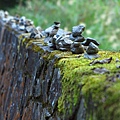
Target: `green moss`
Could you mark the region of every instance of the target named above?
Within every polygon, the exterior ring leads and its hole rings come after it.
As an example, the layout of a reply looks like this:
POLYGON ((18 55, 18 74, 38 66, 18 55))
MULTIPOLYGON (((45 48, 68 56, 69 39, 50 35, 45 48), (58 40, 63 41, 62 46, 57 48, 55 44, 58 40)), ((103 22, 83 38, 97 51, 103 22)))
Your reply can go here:
POLYGON ((27 49, 28 48, 30 47, 33 51, 37 52, 41 52, 41 53, 45 51, 38 45, 44 45, 44 38, 38 39, 33 39, 29 38, 30 33, 29 35, 29 33, 25 33, 19 36, 20 43, 21 41, 23 46, 24 45, 25 45, 27 49))
MULTIPOLYGON (((82 95, 84 96, 86 103, 88 102, 90 94, 92 94, 92 98, 94 102, 94 107, 98 106, 97 107, 96 113, 95 115, 98 116, 100 115, 104 117, 107 115, 112 114, 110 111, 110 110, 113 112, 114 107, 108 107, 106 115, 104 112, 104 107, 108 104, 112 104, 114 105, 119 103, 115 101, 119 101, 120 92, 119 91, 120 85, 120 81, 118 82, 112 82, 112 83, 108 80, 107 80, 109 76, 113 76, 118 70, 115 66, 119 63, 116 63, 116 59, 119 58, 120 60, 120 53, 114 52, 104 51, 100 51, 99 53, 100 57, 96 60, 99 60, 112 57, 113 58, 110 64, 98 64, 90 66, 89 64, 92 60, 85 59, 83 56, 79 58, 63 58, 59 60, 58 65, 61 69, 62 75, 62 94, 58 102, 58 111, 62 114, 66 114, 70 115, 72 112, 72 111, 79 101, 80 97, 80 93, 82 90, 82 95), (106 73, 107 74, 98 74, 94 73, 92 69, 95 68, 100 68, 98 67, 103 67, 109 70, 110 72, 110 74, 106 73), (82 88, 81 90, 81 86, 83 86, 82 88), (101 114, 104 113, 103 115, 101 114)), ((118 110, 117 108, 117 113, 115 113, 115 114, 119 113, 120 109, 118 110)), ((97 118, 91 114, 92 118, 97 118)), ((86 104, 86 107, 88 110, 87 106, 86 104)))

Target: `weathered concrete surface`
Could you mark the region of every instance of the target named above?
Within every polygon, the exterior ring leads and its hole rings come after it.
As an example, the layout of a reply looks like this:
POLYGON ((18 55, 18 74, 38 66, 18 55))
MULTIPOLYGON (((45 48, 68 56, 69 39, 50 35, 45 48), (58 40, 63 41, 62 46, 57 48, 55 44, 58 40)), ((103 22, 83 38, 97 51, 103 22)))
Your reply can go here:
POLYGON ((119 120, 120 116, 120 68, 115 66, 120 64, 120 53, 115 52, 101 51, 99 52, 100 58, 97 59, 103 59, 107 58, 112 57, 111 63, 107 64, 99 64, 91 66, 90 65, 91 60, 86 59, 81 55, 74 55, 70 52, 61 52, 56 50, 54 51, 47 46, 42 45, 42 40, 28 40, 23 37, 28 35, 24 34, 21 35, 7 28, 3 25, 0 25, 0 120, 107 120, 119 120), (109 70, 109 72, 101 74, 100 73, 96 74, 93 70, 96 68, 101 68, 101 67, 105 68, 109 70))

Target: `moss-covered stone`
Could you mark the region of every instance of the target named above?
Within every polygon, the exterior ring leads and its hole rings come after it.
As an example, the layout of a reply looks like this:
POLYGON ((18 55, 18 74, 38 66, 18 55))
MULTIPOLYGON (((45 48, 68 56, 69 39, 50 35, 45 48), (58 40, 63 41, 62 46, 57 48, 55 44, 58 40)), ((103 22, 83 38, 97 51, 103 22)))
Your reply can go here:
POLYGON ((69 119, 69 116, 73 115, 72 114, 79 101, 80 97, 80 93, 84 96, 85 100, 85 104, 87 111, 87 115, 86 119, 97 119, 101 116, 102 119, 104 120, 107 115, 108 120, 110 120, 112 114, 112 118, 114 118, 117 120, 116 116, 120 116, 119 113, 120 110, 118 106, 120 106, 119 103, 119 95, 120 81, 117 79, 120 79, 120 78, 113 78, 114 75, 120 71, 116 68, 117 63, 118 64, 115 59, 120 59, 120 53, 118 52, 102 51, 98 52, 100 57, 96 60, 100 60, 112 57, 112 59, 111 63, 107 64, 102 64, 90 65, 90 62, 94 60, 85 59, 83 54, 81 55, 77 55, 73 54, 70 52, 63 52, 56 50, 55 50, 51 52, 44 52, 43 50, 37 43, 44 45, 42 41, 38 40, 29 40, 25 38, 24 38, 22 43, 26 43, 26 48, 31 47, 33 51, 43 53, 42 55, 43 59, 47 60, 48 61, 54 59, 55 57, 57 58, 56 62, 55 67, 59 67, 61 69, 62 79, 62 94, 58 101, 58 112, 63 115, 63 114, 66 115, 67 114, 69 119), (110 71, 110 73, 100 74, 98 74, 94 73, 92 69, 97 68, 101 68, 101 67, 105 68, 110 71), (92 111, 89 107, 88 102, 89 104, 89 99, 92 99, 93 103, 92 107, 92 111), (111 79, 109 78, 116 79, 116 81, 112 82, 108 79, 111 79), (92 95, 92 98, 89 97, 92 95), (116 112, 114 112, 115 110, 116 108, 116 112))
POLYGON ((107 117, 108 120, 112 120, 110 119, 113 118, 116 120, 120 117, 120 107, 119 109, 120 103, 120 97, 119 99, 120 93, 120 82, 119 69, 115 66, 120 63, 116 63, 116 58, 120 59, 120 53, 116 52, 104 51, 100 51, 99 53, 100 57, 96 60, 101 60, 103 59, 112 57, 112 59, 111 63, 107 64, 98 64, 90 66, 90 64, 91 60, 86 59, 82 56, 78 58, 63 58, 58 61, 58 65, 61 69, 62 75, 62 94, 58 102, 58 111, 63 114, 67 114, 70 115, 73 111, 75 106, 76 106, 79 101, 81 91, 85 99, 86 105, 85 104, 88 114, 86 119, 90 119, 93 120, 94 118, 98 120, 98 119, 103 120, 107 117), (110 73, 101 74, 97 74, 93 72, 92 68, 101 68, 99 67, 103 67, 110 71, 110 73), (90 95, 92 95, 93 106, 93 110, 90 109, 88 104, 91 100, 90 99, 90 95), (117 79, 114 82, 113 79, 117 79), (118 74, 117 78, 116 74, 118 74), (93 113, 92 111, 94 111, 94 115, 93 113), (82 90, 81 88, 82 85, 82 90))
POLYGON ((120 63, 118 62, 117 64, 116 59, 120 59, 120 53, 118 52, 104 51, 100 51, 99 54, 100 57, 96 60, 100 60, 112 57, 112 61, 110 62, 111 63, 90 65, 91 61, 93 61, 94 60, 85 59, 83 54, 81 55, 77 55, 73 54, 70 52, 62 52, 58 50, 50 51, 44 51, 42 47, 40 47, 40 44, 45 47, 43 40, 44 39, 38 40, 31 40, 23 37, 22 42, 26 45, 26 49, 30 47, 33 51, 42 53, 42 58, 47 61, 51 60, 55 58, 56 60, 55 64, 54 65, 55 67, 59 67, 61 71, 62 78, 61 83, 62 81, 62 94, 59 99, 58 102, 58 113, 61 115, 67 115, 68 119, 73 113, 80 100, 80 96, 82 95, 85 99, 86 117, 87 120, 97 120, 95 119, 105 120, 107 116, 107 119, 109 120, 113 119, 117 120, 120 116, 120 98, 119 100, 120 92, 119 93, 120 86, 120 75, 119 69, 115 66, 120 63), (94 73, 93 69, 96 68, 102 68, 100 67, 105 68, 110 71, 107 73, 102 74, 98 74, 94 73))

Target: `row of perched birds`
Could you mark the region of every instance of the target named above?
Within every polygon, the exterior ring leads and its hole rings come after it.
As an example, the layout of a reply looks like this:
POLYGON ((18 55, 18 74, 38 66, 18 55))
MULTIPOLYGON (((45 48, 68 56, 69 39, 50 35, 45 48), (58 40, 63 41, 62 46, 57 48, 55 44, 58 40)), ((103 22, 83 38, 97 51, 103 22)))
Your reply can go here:
POLYGON ((9 25, 12 29, 23 32, 28 33, 30 33, 29 39, 37 39, 44 38, 44 42, 48 44, 51 48, 56 49, 63 51, 70 51, 75 54, 80 54, 85 52, 85 50, 88 55, 93 55, 98 53, 99 49, 99 47, 98 49, 99 43, 94 39, 89 37, 85 38, 84 37, 82 34, 82 33, 85 29, 85 26, 83 25, 74 26, 72 29, 72 32, 67 32, 60 28, 60 22, 54 22, 54 24, 48 28, 44 30, 41 29, 41 27, 35 27, 34 22, 32 20, 28 19, 27 20, 24 16, 20 17, 18 15, 14 16, 10 16, 6 10, 5 12, 1 10, 0 13, 0 19, 7 25, 9 25))

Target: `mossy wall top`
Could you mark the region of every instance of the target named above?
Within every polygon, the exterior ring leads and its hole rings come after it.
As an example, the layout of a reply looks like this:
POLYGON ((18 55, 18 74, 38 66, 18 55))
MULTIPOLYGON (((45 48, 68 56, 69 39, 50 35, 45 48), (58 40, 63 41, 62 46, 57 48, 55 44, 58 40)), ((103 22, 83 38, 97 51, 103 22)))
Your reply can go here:
POLYGON ((102 64, 99 63, 91 65, 90 63, 94 60, 85 59, 83 54, 79 54, 75 55, 70 52, 62 52, 57 50, 53 50, 44 44, 42 39, 30 40, 26 38, 27 34, 19 34, 11 30, 3 25, 0 25, 0 88, 0 119, 17 120, 38 120, 36 119, 43 120, 101 120, 119 120, 120 116, 120 59, 120 52, 103 51, 99 51, 99 57, 95 60, 104 60, 107 58, 112 58, 110 62, 102 64))

